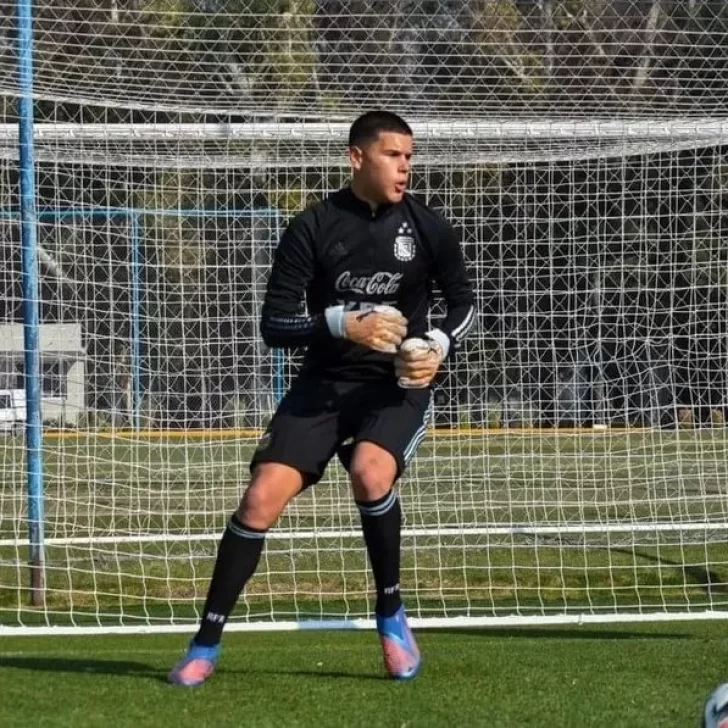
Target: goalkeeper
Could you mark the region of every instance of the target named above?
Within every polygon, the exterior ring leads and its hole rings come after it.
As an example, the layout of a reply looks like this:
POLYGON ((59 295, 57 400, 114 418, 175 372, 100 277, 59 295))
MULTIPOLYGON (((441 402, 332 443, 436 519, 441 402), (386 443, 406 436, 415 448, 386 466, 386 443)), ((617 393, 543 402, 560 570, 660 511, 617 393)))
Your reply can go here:
POLYGON ((204 682, 214 670, 223 628, 245 585, 256 570, 267 533, 292 498, 321 478, 328 463, 336 454, 349 472, 376 588, 376 622, 386 670, 395 679, 412 679, 420 668, 420 655, 400 599, 400 505, 393 487, 425 436, 431 397, 430 386, 443 360, 458 346, 475 320, 474 297, 455 230, 438 214, 405 192, 410 174, 413 143, 411 128, 397 115, 384 111, 371 111, 356 119, 349 132, 351 183, 293 219, 277 247, 262 310, 261 333, 268 347, 306 347, 302 369, 277 409, 251 460, 251 480, 221 539, 199 630, 168 678, 174 683, 191 686, 204 682), (427 321, 433 283, 442 290, 448 313, 439 329, 428 330, 427 321))

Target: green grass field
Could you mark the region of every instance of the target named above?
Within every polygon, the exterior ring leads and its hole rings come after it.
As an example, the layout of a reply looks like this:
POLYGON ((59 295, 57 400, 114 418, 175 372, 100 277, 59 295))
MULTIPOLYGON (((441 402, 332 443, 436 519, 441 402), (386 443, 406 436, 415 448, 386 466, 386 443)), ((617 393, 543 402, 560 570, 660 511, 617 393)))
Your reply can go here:
POLYGON ((514 726, 641 728, 698 726, 703 700, 716 684, 728 678, 728 624, 691 622, 666 624, 560 628, 421 630, 419 637, 425 661, 421 675, 410 684, 398 684, 383 678, 377 641, 371 632, 312 632, 227 635, 218 674, 202 688, 187 690, 165 684, 165 675, 185 644, 182 636, 122 636, 58 638, 3 638, 0 648, 0 724, 5 728, 187 727, 274 726, 417 728, 427 726, 514 726))
MULTIPOLYGON (((383 680, 375 635, 361 632, 232 633, 227 636, 224 659, 215 681, 191 693, 165 685, 164 677, 186 642, 183 636, 3 637, 0 647, 0 726, 449 726, 698 726, 701 703, 716 683, 728 678, 727 624, 714 622, 678 622, 655 624, 507 629, 424 630, 420 633, 427 666, 411 686, 383 680)), ((441 433, 426 440, 400 488, 406 516, 402 580, 409 612, 417 616, 481 616, 725 610, 728 604, 728 465, 728 434, 724 431, 646 432, 441 433), (624 525, 704 523, 698 530, 629 531, 624 525), (539 535, 520 529, 538 524, 553 529, 539 535)), ((44 446, 46 506, 46 604, 41 608, 29 607, 25 513, 26 499, 22 441, 11 437, 0 440, 0 627, 39 624, 187 624, 192 633, 210 576, 217 538, 244 485, 254 440, 248 434, 144 437, 118 433, 112 436, 74 435, 47 439, 44 446), (129 535, 130 541, 102 540, 129 535), (174 540, 153 540, 168 533, 174 540)), ((373 589, 358 529, 358 516, 341 469, 333 465, 329 478, 297 499, 267 544, 261 567, 238 606, 236 620, 355 618, 371 616, 373 589)))

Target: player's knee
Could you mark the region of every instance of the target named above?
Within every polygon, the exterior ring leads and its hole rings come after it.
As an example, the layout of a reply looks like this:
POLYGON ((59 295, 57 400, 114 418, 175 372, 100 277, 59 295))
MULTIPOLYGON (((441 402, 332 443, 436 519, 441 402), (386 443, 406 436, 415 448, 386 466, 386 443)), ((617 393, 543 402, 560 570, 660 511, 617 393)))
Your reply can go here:
POLYGON ((238 519, 250 527, 258 529, 269 529, 275 522, 286 503, 281 504, 281 500, 272 490, 263 483, 258 482, 250 485, 244 494, 237 512, 238 519))
POLYGON ((358 500, 369 501, 383 497, 392 487, 396 476, 396 462, 390 455, 364 454, 355 453, 352 463, 350 474, 355 497, 358 500))
POLYGON ((265 466, 257 469, 249 486, 242 497, 237 513, 238 519, 252 528, 263 529, 268 529, 275 523, 287 504, 300 490, 302 486, 302 480, 284 469, 273 466, 265 466))

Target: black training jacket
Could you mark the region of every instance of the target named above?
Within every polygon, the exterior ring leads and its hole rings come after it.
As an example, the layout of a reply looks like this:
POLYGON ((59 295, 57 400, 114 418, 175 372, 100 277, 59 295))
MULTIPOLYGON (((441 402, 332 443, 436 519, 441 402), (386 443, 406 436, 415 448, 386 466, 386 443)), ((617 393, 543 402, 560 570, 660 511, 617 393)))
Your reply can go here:
POLYGON ((475 321, 474 294, 466 270, 458 236, 453 227, 436 212, 408 194, 397 204, 380 206, 375 212, 346 187, 295 217, 284 232, 276 250, 263 304, 260 330, 265 343, 271 347, 306 347, 303 372, 341 380, 368 380, 393 377, 393 356, 369 350, 332 334, 326 312, 329 307, 343 306, 346 311, 365 309, 376 304, 394 305, 408 320, 408 337, 429 335, 440 342, 452 354, 475 321), (428 329, 428 314, 434 286, 441 291, 447 306, 447 315, 435 330, 428 329))

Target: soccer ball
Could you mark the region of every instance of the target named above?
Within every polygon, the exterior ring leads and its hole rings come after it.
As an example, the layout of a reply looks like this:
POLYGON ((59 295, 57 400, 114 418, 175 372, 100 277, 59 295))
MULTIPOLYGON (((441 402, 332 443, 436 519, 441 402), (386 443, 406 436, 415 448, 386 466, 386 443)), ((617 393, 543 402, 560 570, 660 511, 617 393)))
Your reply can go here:
POLYGON ((702 728, 728 728, 728 683, 724 683, 717 687, 708 698, 705 704, 702 722, 702 728))

